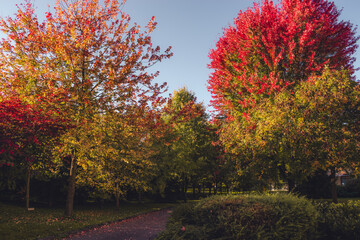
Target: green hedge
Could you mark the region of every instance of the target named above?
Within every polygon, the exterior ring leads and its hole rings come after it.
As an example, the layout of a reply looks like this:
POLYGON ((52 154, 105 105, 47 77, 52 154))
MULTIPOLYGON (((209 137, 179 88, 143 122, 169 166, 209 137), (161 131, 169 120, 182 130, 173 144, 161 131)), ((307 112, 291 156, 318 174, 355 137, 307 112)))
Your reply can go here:
POLYGON ((343 239, 360 240, 360 201, 347 201, 349 202, 335 204, 333 203, 325 203, 327 202, 317 204, 317 208, 320 214, 319 217, 319 232, 321 236, 320 240, 321 239, 328 240, 339 239, 343 239))
POLYGON ((250 195, 242 195, 216 196, 204 199, 196 203, 187 204, 183 205, 175 210, 168 224, 167 228, 158 238, 159 240, 182 239, 196 240, 225 239, 245 239, 249 240, 254 239, 275 239, 279 240, 284 239, 314 239, 318 238, 317 231, 317 226, 319 215, 314 205, 307 199, 288 194, 261 195, 254 194, 250 195))
POLYGON ((360 179, 358 178, 354 179, 352 179, 346 182, 345 186, 338 186, 337 188, 339 198, 340 197, 349 198, 360 197, 360 179))

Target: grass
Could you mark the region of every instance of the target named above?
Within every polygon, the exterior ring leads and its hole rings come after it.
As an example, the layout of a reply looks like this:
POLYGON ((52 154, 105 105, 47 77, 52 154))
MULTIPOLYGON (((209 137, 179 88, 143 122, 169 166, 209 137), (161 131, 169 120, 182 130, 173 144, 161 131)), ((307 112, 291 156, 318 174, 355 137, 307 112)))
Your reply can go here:
POLYGON ((174 206, 174 204, 146 203, 142 204, 134 203, 123 203, 118 210, 113 207, 105 207, 100 209, 99 207, 84 207, 77 209, 75 209, 74 216, 70 218, 64 217, 64 210, 62 209, 37 208, 33 211, 29 211, 22 207, 8 204, 0 203, 0 233, 1 239, 12 240, 16 240, 20 239, 24 240, 39 239, 51 236, 53 240, 65 237, 70 233, 94 226, 127 218, 144 213, 174 206))
MULTIPOLYGON (((338 198, 338 202, 340 203, 344 203, 350 201, 359 201, 360 199, 360 198, 338 198)), ((315 202, 332 202, 333 200, 329 198, 330 199, 314 199, 315 202)))

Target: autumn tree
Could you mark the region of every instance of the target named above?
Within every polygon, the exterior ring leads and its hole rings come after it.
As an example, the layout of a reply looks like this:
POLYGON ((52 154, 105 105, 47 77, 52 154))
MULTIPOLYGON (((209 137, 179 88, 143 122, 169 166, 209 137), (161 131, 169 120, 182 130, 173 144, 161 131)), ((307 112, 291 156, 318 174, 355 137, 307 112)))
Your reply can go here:
POLYGON ((247 116, 247 110, 253 106, 262 99, 268 97, 286 87, 292 88, 313 74, 320 75, 325 66, 339 70, 346 68, 353 72, 353 64, 355 60, 353 56, 357 47, 356 43, 359 38, 355 36, 355 29, 350 22, 339 20, 340 12, 332 2, 325 0, 282 0, 279 5, 275 5, 273 1, 263 0, 260 4, 256 4, 242 13, 242 10, 234 21, 234 25, 227 28, 213 50, 209 54, 211 61, 209 68, 214 70, 208 81, 208 88, 213 97, 213 105, 229 117, 247 116))
POLYGON ((66 206, 66 215, 72 215, 75 187, 76 169, 79 163, 77 144, 80 140, 80 130, 82 125, 92 122, 93 115, 112 111, 122 113, 149 105, 156 105, 164 85, 153 84, 152 80, 156 77, 158 73, 150 74, 147 69, 163 59, 171 56, 170 48, 161 54, 159 47, 153 47, 151 42, 150 33, 155 29, 156 23, 153 17, 146 27, 146 31, 141 31, 139 25, 130 26, 130 17, 120 10, 125 1, 107 0, 102 4, 97 0, 57 0, 54 12, 46 13, 45 20, 40 22, 35 13, 34 6, 28 1, 19 7, 15 16, 1 19, 0 28, 7 36, 1 43, 0 56, 1 54, 0 67, 1 90, 6 95, 10 95, 14 92, 31 101, 37 101, 48 108, 57 107, 66 113, 80 129, 74 129, 67 134, 73 139, 71 154, 71 165, 69 171, 69 179, 68 194, 66 206))
POLYGON ((40 165, 49 167, 51 162, 46 153, 49 152, 49 148, 59 140, 59 136, 68 129, 72 127, 67 118, 54 111, 47 111, 36 105, 27 103, 15 97, 4 99, 0 102, 0 167, 4 165, 12 166, 18 168, 26 168, 26 207, 29 208, 30 184, 31 171, 40 165))
POLYGON ((334 202, 337 202, 336 183, 336 174, 340 171, 346 171, 350 174, 358 174, 359 164, 358 158, 360 150, 360 86, 358 82, 353 81, 349 71, 337 71, 326 69, 320 77, 314 77, 303 83, 296 94, 297 106, 296 110, 303 119, 303 124, 297 128, 304 127, 303 132, 308 135, 306 144, 308 145, 306 157, 312 161, 309 163, 313 170, 318 169, 325 170, 330 173, 331 187, 331 193, 334 202))
MULTIPOLYGON (((256 174, 259 178, 277 182, 279 178, 288 182, 290 187, 312 172, 316 159, 305 157, 317 148, 314 139, 318 132, 308 130, 306 137, 301 130, 302 121, 310 121, 310 119, 304 120, 303 112, 297 108, 294 99, 298 91, 305 95, 302 83, 316 76, 322 76, 324 69, 338 70, 347 69, 351 77, 354 72, 353 66, 354 60, 353 54, 358 47, 356 43, 359 37, 355 36, 355 29, 350 22, 339 20, 340 12, 332 2, 324 0, 282 0, 280 4, 276 6, 272 1, 265 0, 238 14, 233 25, 226 29, 223 36, 218 42, 215 49, 210 52, 211 63, 209 67, 214 70, 208 81, 208 87, 214 97, 213 104, 227 119, 223 124, 221 134, 222 141, 229 153, 238 156, 243 173, 256 174)), ((321 122, 320 114, 316 115, 315 109, 312 121, 321 122)), ((308 100, 317 104, 318 99, 310 98, 308 100)), ((348 78, 340 77, 339 81, 347 82, 348 78)))
POLYGON ((115 197, 117 209, 119 207, 119 200, 126 195, 129 190, 138 192, 140 200, 142 192, 150 190, 150 180, 153 176, 155 171, 155 164, 152 160, 153 155, 158 154, 158 148, 154 147, 154 143, 161 135, 158 130, 162 127, 159 124, 160 116, 158 112, 150 109, 134 109, 134 111, 127 114, 116 114, 116 113, 98 116, 89 128, 82 132, 86 135, 91 135, 91 137, 83 137, 84 141, 81 144, 83 149, 82 154, 86 161, 81 162, 78 177, 78 183, 82 185, 94 187, 99 191, 103 192, 115 197))
POLYGON ((326 69, 322 75, 303 82, 294 89, 297 93, 293 94, 288 91, 283 91, 275 96, 271 102, 268 98, 250 110, 252 117, 248 120, 243 118, 222 129, 222 139, 228 152, 237 155, 239 168, 245 173, 249 172, 269 182, 275 183, 281 180, 287 182, 290 190, 295 186, 314 174, 319 170, 329 172, 332 186, 332 194, 334 201, 337 201, 336 195, 335 176, 336 172, 343 170, 353 174, 357 172, 359 165, 357 157, 359 153, 360 135, 359 123, 360 119, 360 89, 359 84, 351 79, 350 73, 344 70, 338 71, 326 69))
POLYGON ((206 114, 204 106, 200 103, 197 103, 194 93, 184 88, 182 88, 177 91, 176 90, 167 106, 167 111, 164 115, 164 120, 172 128, 170 141, 163 151, 165 153, 164 159, 166 163, 168 177, 179 182, 181 186, 181 191, 183 199, 186 201, 186 192, 190 184, 197 185, 201 179, 201 172, 206 166, 206 161, 213 156, 211 156, 211 141, 212 141, 206 114))

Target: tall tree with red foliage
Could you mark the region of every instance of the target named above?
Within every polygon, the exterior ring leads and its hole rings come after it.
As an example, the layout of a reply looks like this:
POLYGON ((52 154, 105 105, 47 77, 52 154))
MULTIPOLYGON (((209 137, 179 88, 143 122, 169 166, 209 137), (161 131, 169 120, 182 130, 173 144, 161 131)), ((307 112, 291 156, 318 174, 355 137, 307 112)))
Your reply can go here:
MULTIPOLYGON (((0 28, 8 36, 0 43, 0 87, 6 96, 14 92, 31 100, 42 102, 43 106, 61 108, 78 126, 91 122, 93 114, 102 114, 108 112, 126 113, 150 105, 157 106, 162 103, 162 99, 159 95, 166 85, 159 85, 152 82, 158 73, 149 73, 147 69, 163 59, 169 58, 172 54, 169 47, 163 54, 158 47, 152 46, 150 34, 156 27, 155 18, 151 19, 143 32, 137 24, 130 27, 130 17, 121 11, 121 7, 126 1, 110 0, 105 0, 102 5, 99 0, 57 0, 54 13, 46 13, 45 20, 40 22, 30 1, 20 7, 14 18, 0 19, 0 28)), ((65 215, 72 216, 75 187, 77 160, 77 144, 73 148, 69 173, 69 184, 65 215)), ((79 141, 79 131, 72 131, 75 141, 79 141)))
POLYGON ((211 61, 209 68, 214 70, 208 81, 208 88, 211 92, 214 99, 212 104, 229 117, 247 116, 247 109, 253 107, 261 98, 266 97, 286 87, 293 87, 313 74, 320 75, 325 66, 338 70, 345 68, 353 71, 354 53, 357 48, 356 42, 360 38, 355 35, 355 29, 350 22, 339 20, 340 12, 332 2, 325 0, 282 0, 279 5, 275 5, 273 1, 263 0, 261 4, 257 4, 243 12, 239 13, 238 17, 234 20, 234 25, 227 28, 214 49, 209 54, 211 61))

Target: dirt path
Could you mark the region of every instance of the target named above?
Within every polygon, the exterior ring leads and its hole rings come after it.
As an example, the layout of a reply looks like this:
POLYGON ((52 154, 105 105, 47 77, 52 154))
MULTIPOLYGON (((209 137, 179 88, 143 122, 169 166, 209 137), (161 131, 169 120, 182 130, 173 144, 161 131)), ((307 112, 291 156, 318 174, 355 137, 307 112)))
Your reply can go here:
POLYGON ((85 231, 74 234, 64 239, 71 240, 143 240, 154 239, 159 233, 165 229, 166 223, 171 212, 172 211, 168 209, 158 211, 149 213, 114 223, 109 224, 85 231))

